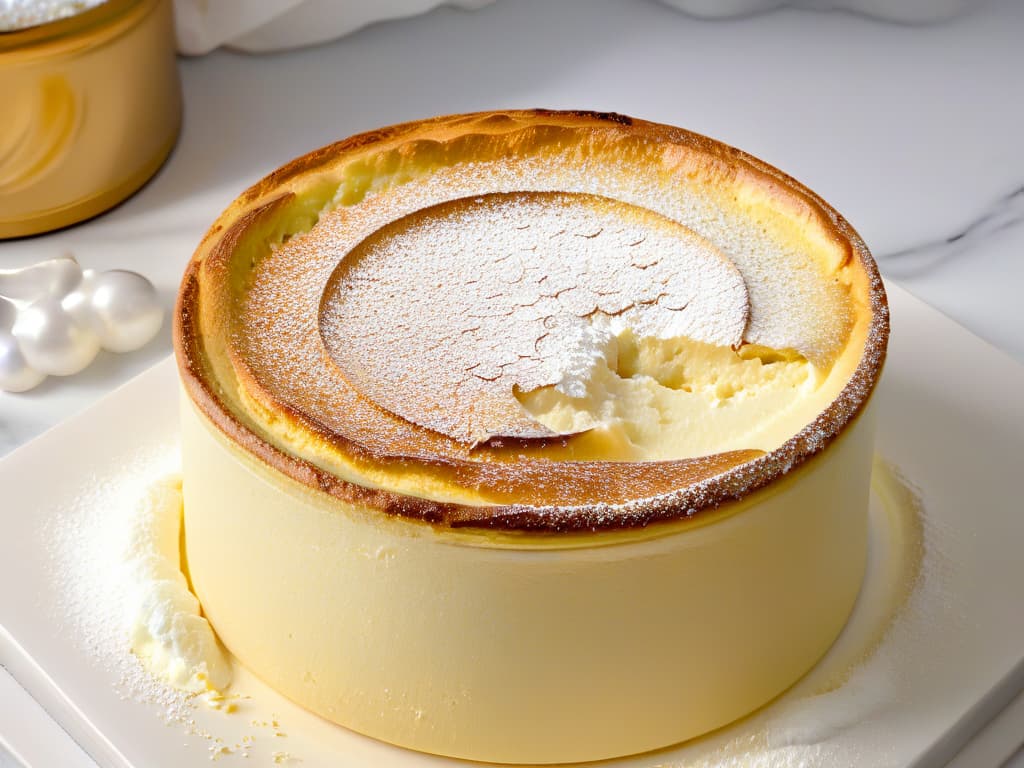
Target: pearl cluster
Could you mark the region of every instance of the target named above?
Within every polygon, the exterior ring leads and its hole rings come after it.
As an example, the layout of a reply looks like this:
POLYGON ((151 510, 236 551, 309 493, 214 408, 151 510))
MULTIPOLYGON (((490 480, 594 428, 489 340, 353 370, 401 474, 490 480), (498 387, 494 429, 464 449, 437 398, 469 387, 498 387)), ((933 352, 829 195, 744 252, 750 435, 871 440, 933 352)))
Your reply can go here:
POLYGON ((157 333, 163 321, 163 310, 153 284, 138 273, 121 270, 83 270, 73 257, 68 256, 13 270, 0 270, 0 391, 21 392, 35 387, 49 375, 66 376, 79 372, 91 363, 101 348, 116 352, 128 352, 142 347, 157 333))

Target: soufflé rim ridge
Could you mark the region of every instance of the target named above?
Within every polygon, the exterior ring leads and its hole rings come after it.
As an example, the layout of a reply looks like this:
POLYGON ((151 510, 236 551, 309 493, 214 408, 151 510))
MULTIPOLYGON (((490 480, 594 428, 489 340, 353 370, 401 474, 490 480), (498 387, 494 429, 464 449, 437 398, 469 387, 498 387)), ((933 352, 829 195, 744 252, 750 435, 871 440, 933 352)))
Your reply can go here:
MULTIPOLYGON (((342 501, 397 516, 423 521, 441 528, 464 528, 547 533, 639 529, 655 523, 688 519, 743 498, 780 478, 820 453, 852 424, 868 401, 882 372, 889 333, 888 304, 879 271, 865 244, 849 223, 819 196, 781 171, 735 148, 686 130, 608 113, 536 110, 473 113, 413 122, 356 135, 297 158, 248 188, 214 223, 199 246, 184 275, 173 315, 173 341, 180 374, 187 396, 230 442, 297 482, 342 501), (351 482, 286 451, 249 427, 232 409, 205 359, 201 315, 210 310, 201 290, 203 263, 210 259, 227 259, 242 237, 263 216, 273 216, 275 209, 300 182, 339 167, 352 153, 441 130, 462 132, 508 122, 510 126, 551 126, 578 131, 610 129, 651 142, 675 145, 751 175, 758 183, 780 189, 814 213, 826 236, 846 249, 847 260, 854 259, 866 278, 869 320, 860 359, 842 390, 818 416, 777 448, 767 453, 736 451, 715 464, 715 456, 683 462, 636 462, 652 471, 673 472, 676 466, 697 468, 679 475, 679 487, 663 493, 611 503, 603 501, 575 504, 540 503, 469 504, 429 499, 383 488, 373 488, 351 482)), ((312 434, 357 461, 374 462, 385 458, 278 401, 274 405, 312 434)), ((244 370, 239 373, 240 384, 259 388, 244 370)), ((454 463, 440 458, 438 466, 454 463)))

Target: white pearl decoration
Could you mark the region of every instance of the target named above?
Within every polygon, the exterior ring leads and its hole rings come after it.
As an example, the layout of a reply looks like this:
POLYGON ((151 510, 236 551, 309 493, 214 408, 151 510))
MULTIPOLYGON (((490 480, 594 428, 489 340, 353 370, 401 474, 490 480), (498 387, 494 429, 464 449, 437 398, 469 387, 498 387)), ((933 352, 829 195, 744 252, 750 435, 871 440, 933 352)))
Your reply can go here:
POLYGON ((164 312, 153 284, 139 274, 121 269, 98 273, 94 270, 82 270, 74 258, 69 256, 13 270, 0 270, 0 391, 23 392, 39 384, 48 375, 65 376, 80 372, 92 362, 101 348, 114 352, 128 352, 140 348, 155 336, 162 324, 164 312))
POLYGON ((17 316, 17 307, 6 299, 0 297, 0 391, 21 392, 34 388, 45 378, 45 374, 38 372, 29 365, 21 351, 19 344, 11 332, 17 316))
POLYGON ((78 373, 92 362, 100 348, 99 338, 91 329, 80 323, 62 307, 59 298, 44 298, 20 310, 12 332, 28 364, 37 371, 47 375, 64 376, 78 373))
MULTIPOLYGON (((113 270, 98 274, 87 274, 83 280, 83 304, 88 307, 87 313, 92 319, 93 330, 97 333, 103 348, 116 352, 127 352, 139 348, 155 335, 162 323, 163 313, 155 288, 147 279, 136 273, 123 270, 113 270)), ((68 299, 79 291, 69 294, 68 299)))

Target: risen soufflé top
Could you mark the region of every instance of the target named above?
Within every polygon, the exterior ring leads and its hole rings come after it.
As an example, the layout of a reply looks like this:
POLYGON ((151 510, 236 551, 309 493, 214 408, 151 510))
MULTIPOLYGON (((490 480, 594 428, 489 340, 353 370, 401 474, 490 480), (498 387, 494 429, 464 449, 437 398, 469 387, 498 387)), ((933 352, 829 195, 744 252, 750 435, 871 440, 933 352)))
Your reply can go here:
POLYGON ((695 516, 766 486, 826 447, 859 413, 879 377, 888 333, 888 312, 878 271, 861 239, 833 209, 796 181, 740 151, 683 130, 611 114, 534 110, 444 117, 358 135, 295 160, 244 193, 211 228, 187 270, 176 311, 175 342, 182 377, 192 401, 227 438, 276 470, 341 500, 443 526, 556 532, 630 528, 695 516))

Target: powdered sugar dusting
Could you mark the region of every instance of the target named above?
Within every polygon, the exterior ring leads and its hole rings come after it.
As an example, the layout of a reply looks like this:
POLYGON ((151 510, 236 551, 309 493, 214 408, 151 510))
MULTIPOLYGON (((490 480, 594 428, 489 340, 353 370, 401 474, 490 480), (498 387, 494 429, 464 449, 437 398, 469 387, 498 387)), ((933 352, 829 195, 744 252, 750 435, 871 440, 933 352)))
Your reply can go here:
POLYGON ((176 688, 169 680, 153 675, 131 649, 133 602, 140 587, 137 570, 121 554, 131 553, 142 529, 151 525, 144 499, 170 475, 180 474, 180 454, 177 442, 160 443, 153 440, 140 450, 108 458, 108 472, 85 478, 65 506, 50 515, 38 534, 58 600, 49 606, 49 619, 63 630, 63 637, 110 678, 121 698, 144 706, 165 724, 180 729, 189 754, 208 757, 212 761, 269 755, 269 746, 279 745, 285 734, 278 720, 252 720, 250 710, 267 708, 252 707, 249 696, 238 691, 222 692, 209 689, 200 694, 176 688))
MULTIPOLYGON (((851 312, 847 290, 828 278, 814 259, 773 239, 758 223, 718 202, 710 192, 687 180, 683 172, 663 178, 651 170, 658 153, 640 157, 623 151, 617 165, 580 158, 569 148, 554 157, 524 155, 444 166, 394 184, 386 174, 375 181, 375 190, 358 204, 337 206, 324 212, 314 228, 285 242, 256 265, 232 337, 240 359, 268 393, 292 413, 307 414, 310 421, 377 454, 430 458, 441 454, 463 455, 457 447, 442 444, 404 418, 395 418, 388 408, 370 408, 325 347, 325 339, 336 346, 330 322, 322 339, 319 320, 328 287, 332 274, 349 254, 393 223, 436 205, 462 199, 530 191, 597 196, 618 202, 641 220, 659 214, 701 237, 737 268, 749 297, 749 321, 741 341, 798 350, 814 364, 827 367, 847 338, 851 312)), ((347 340, 364 348, 383 342, 394 346, 408 341, 414 326, 399 316, 384 337, 375 328, 347 340)), ((416 374, 420 382, 438 374, 441 356, 459 353, 429 337, 418 341, 434 358, 416 357, 417 363, 428 367, 416 374)), ((450 408, 455 392, 449 388, 442 397, 419 397, 418 408, 448 408, 449 414, 435 414, 434 424, 455 423, 466 416, 450 408)), ((572 344, 580 336, 568 333, 548 339, 560 345, 553 358, 565 360, 578 353, 583 368, 595 358, 572 344)), ((517 359, 522 350, 500 338, 491 340, 498 358, 517 359)), ((467 281, 461 277, 456 285, 448 285, 441 304, 430 307, 430 314, 447 314, 453 292, 467 281)), ((573 248, 560 252, 563 259, 580 260, 590 246, 586 238, 578 237, 573 248)), ((397 357, 385 374, 392 378, 408 374, 397 357)), ((417 270, 411 270, 402 291, 414 295, 417 270)), ((418 261, 409 249, 402 260, 418 261)), ((403 155, 415 157, 414 144, 403 155)), ((397 409, 411 415, 412 407, 397 409)))
POLYGON ((553 385, 570 394, 581 388, 616 332, 628 326, 640 337, 687 337, 722 346, 739 346, 749 317, 746 290, 738 271, 712 245, 675 223, 647 211, 589 195, 519 193, 469 198, 429 208, 382 229, 342 259, 324 294, 319 330, 326 348, 345 376, 375 402, 409 421, 469 443, 479 443, 493 436, 542 437, 553 434, 524 411, 512 392, 553 385))

